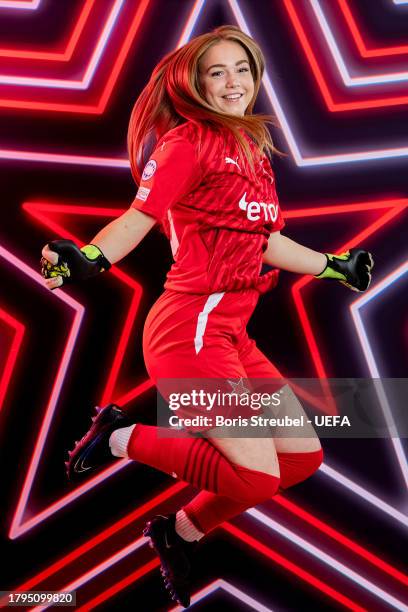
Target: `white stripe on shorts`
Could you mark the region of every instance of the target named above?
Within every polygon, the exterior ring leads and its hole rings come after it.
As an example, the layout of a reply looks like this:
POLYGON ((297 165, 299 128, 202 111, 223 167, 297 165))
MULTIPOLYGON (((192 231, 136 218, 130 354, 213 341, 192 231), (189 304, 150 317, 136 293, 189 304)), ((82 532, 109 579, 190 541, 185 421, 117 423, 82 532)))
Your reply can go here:
POLYGON ((203 311, 199 313, 197 321, 196 333, 194 341, 195 349, 197 355, 203 346, 203 338, 205 331, 208 319, 209 313, 218 305, 225 293, 226 292, 219 292, 217 293, 210 294, 204 306, 203 311))

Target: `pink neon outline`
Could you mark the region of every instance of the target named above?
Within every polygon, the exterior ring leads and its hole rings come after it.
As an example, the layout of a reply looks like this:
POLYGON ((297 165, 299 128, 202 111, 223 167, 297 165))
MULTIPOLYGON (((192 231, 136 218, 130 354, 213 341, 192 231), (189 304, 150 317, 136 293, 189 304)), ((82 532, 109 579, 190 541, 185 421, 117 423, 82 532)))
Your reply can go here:
POLYGON ((25 330, 25 325, 20 322, 4 310, 0 308, 0 318, 8 325, 15 330, 14 336, 12 340, 8 354, 5 361, 3 372, 0 377, 0 410, 2 409, 4 400, 12 377, 14 367, 16 363, 18 354, 20 350, 25 330))
MULTIPOLYGON (((124 547, 91 569, 75 580, 59 588, 60 591, 67 592, 76 590, 96 577, 104 571, 141 547, 147 544, 147 539, 143 537, 137 539, 130 544, 124 547)), ((320 582, 320 591, 324 588, 326 593, 342 597, 338 591, 322 582, 312 574, 305 572, 302 568, 281 555, 273 552, 268 549, 268 556, 291 572, 304 579, 308 578, 315 588, 320 582)), ((288 530, 284 529, 290 533, 297 539, 293 542, 300 546, 299 541, 302 540, 303 544, 302 548, 306 548, 307 552, 314 554, 310 551, 315 548, 313 545, 304 544, 304 540, 288 530)), ((239 529, 229 524, 223 528, 228 532, 234 532, 242 533, 239 529)), ((271 528, 268 522, 271 519, 262 513, 258 513, 263 517, 262 523, 271 528)), ((257 552, 262 552, 264 545, 253 538, 250 539, 256 542, 257 552)), ((325 554, 326 560, 325 562, 338 571, 340 571, 338 566, 341 565, 336 562, 332 565, 327 561, 328 555, 325 554)), ((50 606, 38 606, 32 609, 32 612, 36 612, 47 609, 50 606)), ((84 604, 83 609, 92 610, 92 599, 84 604)), ((102 602, 100 601, 100 594, 94 599, 98 600, 97 605, 102 602)))
POLYGON ((368 49, 361 35, 360 30, 348 3, 348 0, 337 0, 345 21, 349 29, 355 44, 362 58, 376 58, 380 57, 400 55, 408 53, 408 45, 402 45, 368 49))
POLYGON ((360 588, 364 589, 398 610, 404 609, 408 612, 408 606, 404 606, 404 604, 369 580, 365 578, 350 567, 339 561, 329 554, 311 543, 304 538, 296 534, 292 531, 265 514, 254 508, 245 511, 248 515, 260 522, 265 526, 274 531, 280 536, 291 542, 341 574, 348 579, 357 584, 360 588))
POLYGON ((35 10, 37 9, 40 4, 41 0, 23 0, 19 1, 13 0, 0 0, 0 9, 35 10))
MULTIPOLYGON (((370 288, 370 290, 350 305, 350 311, 369 370, 372 377, 381 379, 381 374, 377 366, 364 325, 362 315, 359 310, 378 296, 377 295, 397 281, 408 271, 408 262, 405 262, 388 274, 380 281, 370 288)), ((403 476, 405 487, 408 488, 408 465, 406 456, 399 437, 392 435, 388 441, 393 445, 398 464, 403 476)), ((376 386, 376 391, 389 431, 391 426, 394 431, 398 431, 384 390, 381 384, 382 392, 379 396, 379 390, 376 386)))
MULTIPOLYGON (((72 324, 59 366, 57 375, 53 385, 51 394, 46 413, 42 423, 40 431, 24 482, 23 488, 10 530, 10 534, 14 534, 15 524, 19 525, 26 501, 26 489, 31 487, 32 483, 38 464, 37 456, 39 447, 43 444, 50 419, 54 412, 60 393, 64 378, 70 362, 74 345, 78 335, 84 312, 84 308, 77 302, 62 290, 57 290, 54 294, 66 304, 73 309, 75 313, 72 324)), ((40 274, 35 272, 24 262, 0 245, 0 254, 7 262, 16 267, 19 271, 28 276, 46 290, 43 280, 40 274)))
POLYGON ((83 78, 79 80, 51 79, 32 77, 23 77, 8 75, 0 75, 0 85, 7 85, 37 87, 61 89, 79 90, 86 91, 91 83, 104 51, 109 41, 111 34, 125 0, 116 0, 111 10, 106 23, 98 40, 97 44, 86 69, 83 78))
POLYGON ((57 51, 39 51, 23 49, 4 48, 0 48, 0 57, 14 58, 45 61, 52 61, 67 62, 71 59, 79 39, 87 22, 92 10, 94 7, 96 0, 85 0, 79 16, 71 34, 65 50, 61 52, 57 51))
MULTIPOLYGON (((9 533, 9 538, 16 538, 31 529, 44 520, 118 471, 130 463, 125 460, 121 461, 101 473, 73 491, 48 506, 26 521, 22 520, 29 498, 33 481, 35 477, 52 420, 54 412, 53 406, 49 404, 46 410, 42 432, 36 444, 30 465, 29 472, 25 480, 9 533)), ((131 302, 118 345, 102 396, 101 404, 111 401, 113 392, 138 309, 142 293, 141 285, 115 266, 114 265, 110 273, 115 276, 132 290, 131 302)), ((22 208, 39 220, 47 227, 58 234, 82 244, 78 237, 71 233, 50 218, 51 205, 47 203, 43 204, 26 202, 22 208)), ((125 397, 128 401, 148 390, 153 385, 148 379, 130 390, 125 397)), ((112 209, 95 209, 93 214, 101 216, 114 216, 120 213, 112 209)), ((72 207, 71 214, 77 214, 80 207, 72 207)), ((89 207, 85 207, 83 214, 89 214, 89 207)), ((67 212, 67 207, 62 206, 63 212, 67 212)), ((119 398, 118 402, 123 404, 123 398, 119 398)), ((56 205, 53 210, 59 210, 56 205)))
MULTIPOLYGON (((292 293, 301 323, 315 368, 318 377, 323 379, 328 378, 326 370, 323 365, 323 361, 319 350, 317 341, 312 329, 311 321, 307 315, 303 299, 301 294, 301 290, 314 280, 312 276, 304 276, 292 285, 292 293)), ((406 209, 408 205, 408 200, 402 199, 381 200, 372 203, 372 209, 378 209, 382 207, 389 210, 348 241, 337 249, 337 252, 343 252, 355 246, 406 209)), ((348 211, 353 212, 360 210, 368 210, 369 203, 366 202, 361 204, 355 203, 351 205, 348 211)), ((314 216, 314 209, 302 209, 299 216, 314 216)), ((334 214, 336 206, 330 206, 326 207, 321 207, 326 209, 326 214, 334 214)), ((342 206, 336 211, 343 214, 347 212, 347 206, 342 206)), ((292 210, 289 216, 297 213, 292 210)))
MULTIPOLYGON (((194 605, 206 597, 219 590, 224 590, 229 594, 258 612, 273 612, 271 608, 269 608, 255 599, 251 597, 245 592, 239 589, 230 582, 223 579, 216 579, 205 587, 194 593, 194 594, 191 598, 191 602, 190 606, 194 605)), ((168 611, 171 612, 179 612, 184 609, 180 606, 175 606, 168 611)))
MULTIPOLYGON (((305 168, 323 165, 350 163, 402 157, 408 156, 408 147, 384 149, 354 153, 349 153, 321 156, 303 157, 298 146, 271 82, 267 70, 263 82, 268 98, 279 120, 293 158, 297 166, 305 168)), ((129 162, 124 158, 109 158, 24 151, 0 150, 0 158, 34 162, 59 163, 87 165, 105 167, 118 167, 125 168, 129 167, 129 162)), ((194 29, 195 23, 206 0, 197 0, 185 27, 178 46, 186 42, 186 35, 194 29)), ((232 5, 230 0, 231 7, 240 26, 244 31, 249 32, 242 14, 236 4, 232 5)), ((83 106, 81 111, 86 112, 87 107, 83 106)), ((69 107, 63 109, 68 111, 69 107)))
MULTIPOLYGON (((345 213, 349 211, 352 208, 354 211, 363 209, 368 210, 375 208, 380 209, 385 207, 383 202, 377 202, 371 205, 368 203, 358 204, 354 204, 349 206, 345 205, 341 205, 338 212, 345 213)), ((37 208, 41 209, 41 210, 44 215, 52 210, 52 205, 48 204, 36 204, 37 208)), ((63 204, 59 209, 60 212, 69 212, 69 207, 63 204)), ((324 214, 325 211, 322 211, 318 209, 311 210, 315 214, 324 214)), ((117 213, 116 209, 108 209, 112 216, 117 213)), ((85 214, 91 212, 87 209, 90 207, 85 207, 86 209, 81 211, 81 214, 85 214)), ((310 215, 310 211, 300 211, 305 214, 310 215)), ((291 216, 295 216, 297 212, 291 211, 291 216)), ((101 211, 94 211, 95 214, 97 214, 101 211)), ((118 469, 121 469, 121 466, 118 466, 118 469)), ((331 208, 332 214, 334 212, 331 208)), ((48 218, 48 215, 45 216, 48 218)), ((387 204, 389 205, 389 201, 387 204)))
MULTIPOLYGON (((58 505, 58 509, 61 507, 63 506, 61 505, 62 506, 58 505)), ((198 13, 195 18, 197 19, 198 15, 198 13)))
POLYGON ((0 99, 0 108, 27 109, 39 111, 60 112, 79 114, 94 114, 99 115, 103 113, 106 107, 108 102, 117 78, 121 70, 134 38, 138 30, 144 15, 151 0, 140 0, 140 4, 138 5, 117 57, 110 75, 105 85, 99 101, 96 105, 33 101, 14 99, 0 99))
POLYGON ((402 83, 408 80, 408 72, 388 73, 384 73, 367 76, 351 76, 340 50, 336 42, 334 34, 320 4, 319 0, 309 0, 314 14, 337 69, 345 86, 349 88, 354 87, 363 87, 373 85, 380 85, 386 83, 402 83))
POLYGON ((302 19, 299 18, 297 9, 299 6, 298 4, 296 10, 294 0, 283 0, 283 4, 287 12, 311 69, 313 76, 317 83, 322 97, 329 111, 332 112, 354 111, 372 108, 382 108, 400 105, 404 105, 408 103, 408 97, 403 95, 391 97, 375 98, 342 102, 336 102, 333 97, 329 87, 320 67, 315 54, 310 43, 310 36, 307 36, 302 19))

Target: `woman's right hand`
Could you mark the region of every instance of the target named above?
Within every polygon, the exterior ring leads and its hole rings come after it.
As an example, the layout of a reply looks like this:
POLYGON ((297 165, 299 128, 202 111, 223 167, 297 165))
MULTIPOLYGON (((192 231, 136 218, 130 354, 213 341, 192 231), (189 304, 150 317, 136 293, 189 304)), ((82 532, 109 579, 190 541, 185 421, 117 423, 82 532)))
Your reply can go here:
POLYGON ((58 272, 57 266, 59 259, 59 255, 54 251, 50 249, 48 244, 43 247, 42 252, 42 257, 41 261, 42 269, 42 273, 46 287, 51 290, 55 289, 63 285, 63 280, 62 276, 58 272), (51 275, 46 277, 46 274, 51 275))
POLYGON ((98 275, 101 271, 110 269, 111 265, 97 245, 92 244, 86 245, 79 249, 77 245, 71 240, 62 239, 52 241, 43 248, 41 261, 42 267, 41 271, 43 276, 46 280, 46 286, 50 289, 55 289, 66 283, 86 280, 94 276, 98 275))

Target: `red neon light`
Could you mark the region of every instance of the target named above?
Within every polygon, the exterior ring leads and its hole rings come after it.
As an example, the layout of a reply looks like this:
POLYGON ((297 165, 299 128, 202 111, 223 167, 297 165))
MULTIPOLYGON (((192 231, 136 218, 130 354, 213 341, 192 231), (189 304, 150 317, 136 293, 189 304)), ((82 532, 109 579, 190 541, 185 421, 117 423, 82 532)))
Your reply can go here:
POLYGON ((71 59, 81 34, 87 21, 96 0, 86 0, 76 23, 65 50, 63 51, 51 51, 45 52, 41 51, 4 48, 0 48, 0 57, 20 58, 24 59, 37 60, 58 61, 67 62, 71 59))
POLYGON ((325 103, 330 112, 340 112, 348 110, 358 110, 403 105, 408 104, 408 96, 398 96, 383 98, 375 98, 350 102, 338 102, 334 100, 319 65, 315 55, 294 5, 293 0, 283 0, 283 4, 286 9, 291 22, 297 35, 310 66, 325 103))
POLYGON ((247 544, 262 554, 296 575, 296 576, 345 606, 348 609, 357 612, 367 612, 367 610, 336 590, 320 580, 299 566, 269 548, 251 536, 231 524, 225 524, 224 529, 229 533, 247 544))
MULTIPOLYGON (((349 206, 349 212, 363 210, 385 208, 392 209, 344 245, 341 250, 345 250, 359 241, 373 233, 407 206, 407 200, 381 200, 371 203, 353 203, 349 205, 341 205, 324 207, 316 207, 309 209, 302 209, 298 211, 290 211, 289 215, 302 217, 306 216, 321 216, 322 210, 326 214, 346 213, 349 206)), ((292 288, 295 302, 308 345, 311 352, 314 365, 321 376, 323 385, 326 374, 315 337, 305 309, 300 291, 302 287, 312 280, 312 277, 303 277, 292 288)), ((45 510, 28 521, 26 527, 31 528, 57 511, 72 501, 78 496, 83 494, 105 479, 105 475, 99 475, 83 486, 51 505, 45 510)), ((64 235, 72 239, 77 240, 76 236, 64 230, 62 226, 50 219, 51 204, 32 204, 28 203, 23 206, 28 212, 38 219, 51 230, 59 235, 64 235)), ((128 401, 134 397, 140 395, 141 387, 146 390, 152 385, 151 381, 147 381, 130 392, 125 396, 128 401)), ((111 389, 116 379, 117 367, 115 371, 110 373, 104 395, 107 389, 111 389)), ((129 318, 127 320, 127 328, 122 335, 129 339, 130 327, 129 318)), ((63 204, 60 210, 58 204, 53 210, 67 212, 67 207, 63 204)), ((97 208, 95 214, 104 214, 104 209, 97 208)), ((73 213, 77 214, 82 207, 73 207, 73 213)), ((133 281, 125 276, 123 280, 131 285, 133 281)), ((106 477, 112 474, 112 470, 108 469, 106 473, 106 477)), ((115 210, 108 209, 111 215, 115 215, 115 210)), ((123 359, 123 355, 116 359, 123 359)))
POLYGON ((403 584, 408 585, 408 576, 398 570, 385 561, 361 546, 357 543, 349 538, 297 505, 290 501, 286 497, 279 495, 275 495, 271 501, 276 502, 287 510, 313 526, 320 531, 361 557, 370 563, 399 581, 403 584))
POLYGON ((365 58, 391 56, 395 55, 408 54, 408 45, 394 46, 368 49, 365 44, 360 32, 360 30, 352 13, 351 9, 347 0, 337 0, 342 13, 351 33, 355 43, 361 56, 365 58))
POLYGON ((25 331, 25 326, 7 312, 0 308, 0 319, 4 320, 6 324, 13 328, 15 331, 13 339, 10 347, 2 374, 0 378, 0 411, 9 385, 17 358, 22 342, 25 331))
MULTIPOLYGON (((88 542, 72 553, 54 564, 32 579, 19 587, 21 589, 29 589, 45 579, 47 577, 58 571, 75 559, 83 554, 139 516, 146 511, 147 505, 143 505, 143 509, 139 509, 129 515, 88 542)), ((371 203, 357 203, 348 205, 349 211, 372 210, 394 206, 406 207, 407 203, 405 200, 384 200, 371 203)), ((339 205, 330 207, 322 208, 312 208, 305 212, 304 209, 299 212, 299 218, 306 215, 310 216, 310 210, 316 216, 323 214, 330 214, 329 212, 341 214, 347 212, 347 205, 339 205)), ((186 486, 184 483, 180 483, 167 490, 162 494, 169 497, 181 490, 186 486)), ((380 567, 379 562, 375 563, 375 556, 367 552, 367 560, 380 567)), ((46 204, 39 205, 30 205, 41 207, 43 212, 50 211, 52 205, 46 204)), ((363 548, 356 544, 355 552, 360 555, 363 548)), ((380 222, 375 223, 377 229, 385 223, 381 217, 380 222)), ((347 539, 342 538, 336 538, 345 546, 347 539)), ((297 211, 290 211, 288 216, 295 217, 297 211)), ((68 212, 67 207, 61 204, 61 211, 68 212)), ((116 209, 110 209, 112 216, 119 211, 116 209)), ((399 579, 399 573, 396 569, 393 576, 399 579)), ((327 527, 326 532, 331 535, 331 528, 327 527)), ((367 232, 371 227, 371 232, 374 231, 371 226, 363 232, 367 232)), ((149 503, 151 507, 158 498, 149 503)), ((321 528, 320 522, 316 527, 321 528)), ((85 214, 82 210, 79 214, 85 214)), ((98 211, 101 214, 103 209, 98 211)))
POLYGON ((148 573, 159 567, 160 561, 156 558, 150 561, 107 589, 90 600, 82 606, 76 608, 77 612, 84 612, 89 611, 115 595, 122 590, 148 573))
POLYGON ((59 112, 98 115, 103 114, 110 98, 117 79, 130 49, 132 43, 138 31, 144 16, 151 0, 141 0, 131 21, 129 29, 125 37, 121 48, 116 58, 111 74, 110 74, 97 104, 75 104, 65 103, 6 99, 0 99, 0 108, 12 108, 17 110, 26 109, 38 111, 59 112))
MULTIPOLYGON (((117 470, 109 468, 106 472, 97 476, 88 483, 50 505, 44 510, 24 522, 22 519, 30 493, 32 484, 45 442, 51 422, 48 415, 52 409, 52 405, 48 405, 43 422, 47 424, 46 429, 42 428, 41 441, 38 437, 29 465, 29 470, 22 489, 10 530, 10 537, 17 537, 44 520, 61 508, 89 490, 117 470)), ((131 330, 141 297, 142 290, 137 282, 114 266, 112 270, 112 274, 132 289, 131 306, 122 331, 118 347, 113 360, 113 366, 107 378, 106 385, 103 395, 109 401, 116 398, 108 397, 107 393, 113 392, 119 369, 124 357, 131 330)), ((32 216, 39 218, 43 224, 58 234, 74 240, 80 242, 76 236, 66 230, 59 224, 50 219, 48 214, 41 211, 41 205, 27 203, 24 207, 32 216), (39 210, 35 210, 38 205, 39 210)), ((152 385, 149 381, 131 390, 134 395, 139 395, 152 385)), ((71 212, 75 213, 75 206, 71 212)), ((103 210, 99 213, 103 215, 103 210)))
POLYGON ((96 535, 74 550, 40 572, 30 579, 21 584, 18 588, 18 591, 31 590, 49 577, 56 574, 100 544, 123 529, 130 526, 136 520, 151 510, 175 496, 188 486, 185 482, 179 482, 170 486, 147 502, 96 535))
MULTIPOLYGON (((304 276, 298 281, 296 281, 292 287, 292 293, 313 362, 318 376, 324 380, 328 377, 325 369, 316 338, 301 295, 301 290, 315 279, 310 276, 304 276)), ((373 234, 391 220, 406 209, 408 205, 408 200, 404 199, 398 199, 394 200, 382 200, 374 202, 373 209, 388 208, 389 210, 373 223, 353 237, 339 248, 337 252, 343 252, 357 245, 373 234)), ((318 214, 325 210, 327 214, 335 214, 339 212, 343 214, 346 212, 345 206, 341 205, 339 211, 336 211, 336 206, 323 207, 319 209, 314 208, 297 211, 290 211, 291 216, 308 217, 318 214)), ((360 210, 369 210, 366 203, 355 203, 351 205, 350 212, 356 212, 360 210)))
MULTIPOLYGON (((102 405, 113 400, 114 389, 116 384, 119 371, 123 361, 126 349, 139 306, 142 294, 142 289, 139 283, 115 266, 113 266, 111 272, 115 276, 121 281, 132 289, 134 293, 131 303, 115 354, 112 367, 108 376, 103 394, 100 402, 102 405)), ((51 211, 69 213, 76 215, 80 209, 80 214, 84 215, 89 214, 90 207, 68 207, 65 205, 57 205, 41 204, 27 202, 23 204, 23 209, 43 223, 47 227, 58 235, 63 236, 80 244, 84 244, 77 236, 70 232, 58 222, 52 220, 47 213, 51 211)), ((106 210, 99 207, 94 207, 91 215, 100 216, 111 216, 116 217, 121 214, 122 210, 108 209, 106 210)), ((145 384, 144 389, 150 388, 151 384, 146 387, 145 384)), ((140 395, 140 386, 137 394, 140 395)))

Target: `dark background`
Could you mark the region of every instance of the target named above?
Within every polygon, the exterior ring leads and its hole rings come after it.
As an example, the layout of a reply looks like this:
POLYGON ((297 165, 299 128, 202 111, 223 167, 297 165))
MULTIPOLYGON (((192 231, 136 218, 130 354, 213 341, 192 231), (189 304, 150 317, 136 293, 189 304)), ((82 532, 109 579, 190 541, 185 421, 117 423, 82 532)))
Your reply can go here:
MULTIPOLYGON (((151 0, 106 104, 99 112, 28 108, 31 102, 96 106, 140 1, 126 0, 89 90, 80 92, 0 84, 0 118, 2 215, 0 228, 0 378, 4 399, 0 414, 2 450, 1 521, 2 551, 2 589, 16 589, 32 579, 30 590, 58 590, 75 581, 139 537, 147 517, 178 508, 194 491, 179 487, 164 503, 158 495, 176 485, 172 478, 143 466, 130 465, 99 484, 91 483, 81 495, 29 528, 28 521, 77 488, 66 481, 63 464, 68 447, 87 429, 94 404, 115 400, 145 423, 155 422, 155 390, 133 391, 147 380, 141 348, 142 321, 159 294, 171 261, 170 248, 161 232, 153 230, 133 254, 117 267, 142 289, 126 347, 118 346, 134 291, 113 273, 63 291, 84 307, 84 316, 49 429, 35 455, 39 460, 19 527, 16 512, 73 320, 73 310, 37 282, 41 248, 50 238, 72 235, 86 243, 111 216, 92 214, 92 209, 126 209, 136 190, 128 168, 26 160, 28 152, 126 159, 126 127, 132 106, 158 60, 177 44, 194 4, 191 0, 151 0), (99 543, 91 539, 139 508, 134 520, 99 543), (23 325, 24 335, 11 372, 7 374, 16 326, 23 325), (105 389, 116 355, 122 360, 111 392, 105 389), (65 565, 37 578, 41 572, 65 557, 65 565), (44 203, 50 205, 41 220, 34 214, 44 203)), ((194 593, 221 578, 270 610, 393 609, 392 605, 361 584, 364 578, 387 594, 407 603, 401 578, 363 556, 366 549, 402 572, 407 541, 401 517, 407 506, 403 439, 399 463, 391 440, 323 440, 325 464, 350 480, 350 487, 324 471, 283 494, 295 507, 272 500, 257 509, 322 552, 316 557, 247 514, 232 521, 233 528, 218 528, 206 539, 199 556, 194 593), (293 509, 302 509, 338 533, 310 523, 293 509), (324 562, 323 552, 346 567, 344 575, 324 562), (347 547, 339 533, 363 548, 347 547)), ((289 214, 284 234, 314 249, 333 252, 387 212, 388 208, 319 216, 290 216, 290 211, 347 204, 398 200, 399 213, 362 242, 375 257, 374 283, 380 282, 407 260, 407 156, 386 160, 300 167, 295 164, 282 130, 272 129, 275 143, 285 156, 273 159, 282 209, 289 214)), ((341 112, 328 111, 282 0, 240 0, 239 5, 266 56, 267 68, 304 157, 407 146, 408 128, 405 104, 341 112)), ((359 296, 339 285, 313 282, 301 292, 328 377, 371 376, 348 308, 359 296)), ((171 610, 150 550, 145 545, 77 588, 77 608, 112 610, 171 610)), ((252 335, 285 376, 312 377, 317 374, 293 298, 292 287, 299 277, 282 271, 279 287, 261 299, 249 327, 252 335)), ((0 8, 0 49, 63 50, 84 3, 79 0, 43 0, 36 11, 0 8)), ((381 376, 406 377, 408 332, 405 274, 365 307, 362 314, 381 376)), ((114 0, 97 0, 70 62, 63 63, 0 56, 1 74, 64 79, 80 79, 114 0)), ((408 45, 408 6, 397 6, 390 0, 348 0, 368 48, 408 45)), ((341 84, 307 0, 294 1, 334 100, 343 102, 405 95, 407 83, 350 89, 341 84)), ((374 59, 360 58, 336 1, 320 0, 353 75, 407 71, 408 53, 374 59)), ((207 0, 194 30, 194 35, 224 23, 236 23, 227 0, 207 0)), ((220 588, 194 605, 196 610, 247 610, 249 605, 220 588)), ((274 113, 268 98, 262 91, 256 111, 274 113)))

